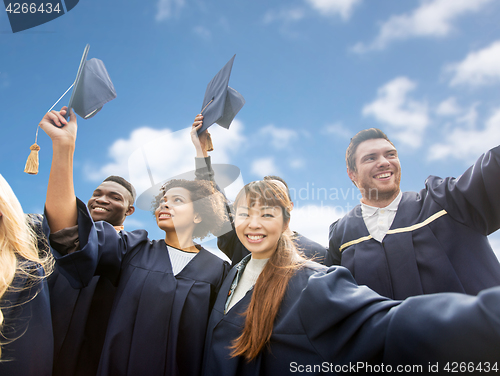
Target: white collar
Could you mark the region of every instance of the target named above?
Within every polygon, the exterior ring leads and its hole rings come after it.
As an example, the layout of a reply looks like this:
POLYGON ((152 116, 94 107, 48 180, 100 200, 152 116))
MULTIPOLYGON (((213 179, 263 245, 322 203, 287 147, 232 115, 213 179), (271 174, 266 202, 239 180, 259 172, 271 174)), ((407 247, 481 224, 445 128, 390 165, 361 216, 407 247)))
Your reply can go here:
POLYGON ((380 208, 367 205, 363 203, 361 203, 362 212, 363 218, 371 217, 372 216, 378 213, 379 210, 383 209, 389 211, 397 211, 400 202, 402 198, 402 193, 400 190, 397 196, 390 204, 383 208, 380 208))

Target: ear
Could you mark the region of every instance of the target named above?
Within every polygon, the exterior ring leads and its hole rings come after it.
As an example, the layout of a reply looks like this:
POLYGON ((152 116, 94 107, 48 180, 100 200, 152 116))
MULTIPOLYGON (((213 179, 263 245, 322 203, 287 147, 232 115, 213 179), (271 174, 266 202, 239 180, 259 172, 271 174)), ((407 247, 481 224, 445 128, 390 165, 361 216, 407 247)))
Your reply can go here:
POLYGON ((347 173, 350 179, 356 187, 358 187, 357 182, 357 173, 349 169, 347 169, 347 173))
POLYGON ((201 222, 202 222, 202 217, 197 213, 195 213, 194 217, 193 222, 197 224, 201 222))
POLYGON ((125 216, 129 216, 133 214, 135 211, 135 207, 132 205, 130 205, 126 213, 125 212, 125 216))
POLYGON ((294 207, 294 203, 292 202, 291 201, 290 213, 292 211, 294 207))

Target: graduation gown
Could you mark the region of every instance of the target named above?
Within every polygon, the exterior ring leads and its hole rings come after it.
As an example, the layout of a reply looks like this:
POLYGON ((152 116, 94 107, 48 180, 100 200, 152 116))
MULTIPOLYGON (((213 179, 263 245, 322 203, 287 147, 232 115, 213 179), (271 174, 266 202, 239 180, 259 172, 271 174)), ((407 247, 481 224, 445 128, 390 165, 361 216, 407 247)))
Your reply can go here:
MULTIPOLYGON (((95 276, 86 288, 78 289, 73 289, 66 278, 61 273, 57 264, 47 280, 50 294, 50 302, 54 340, 54 356, 52 376, 94 376, 97 371, 107 326, 116 288, 108 279, 95 276)), ((50 252, 47 240, 42 228, 43 216, 39 214, 27 213, 28 221, 38 237, 38 248, 43 252, 50 252)), ((63 240, 71 233, 66 232, 63 236, 59 235, 56 239, 63 240)))
MULTIPOLYGON (((98 371, 98 375, 199 375, 203 353, 203 344, 209 314, 221 283, 228 270, 228 264, 203 248, 178 275, 173 275, 170 259, 164 240, 150 241, 145 230, 119 233, 107 222, 93 222, 84 203, 78 200, 78 226, 80 250, 65 255, 53 250, 57 263, 74 288, 85 288, 95 274, 104 276, 116 285, 117 289, 109 322, 98 371)), ((44 221, 44 230, 49 233, 48 225, 44 221)))
POLYGON ((27 262, 32 266, 31 273, 34 279, 20 273, 16 275, 10 287, 0 299, 0 305, 4 317, 4 321, 1 330, 3 337, 1 338, 2 350, 0 365, 0 375, 17 376, 51 376, 52 372, 53 346, 53 340, 48 287, 42 267, 34 262, 27 262), (7 344, 2 343, 13 340, 7 344))
POLYGON ((73 289, 65 276, 60 273, 58 266, 49 279, 50 298, 54 336, 54 353, 53 376, 64 376, 68 375, 79 376, 94 376, 97 371, 116 288, 107 278, 95 276, 86 287, 79 289, 73 289))
POLYGON ((306 374, 310 375, 358 372, 362 374, 379 374, 368 366, 391 365, 393 372, 398 365, 422 365, 427 372, 428 361, 448 362, 453 361, 497 361, 500 342, 500 288, 495 288, 477 297, 457 294, 438 294, 410 298, 403 302, 390 300, 381 296, 364 286, 358 286, 346 268, 336 266, 329 268, 310 264, 296 272, 290 281, 275 322, 269 345, 252 361, 248 362, 242 357, 231 358, 228 347, 242 332, 245 319, 242 315, 251 300, 252 289, 224 315, 224 307, 236 270, 232 269, 223 284, 211 315, 207 333, 203 376, 251 376, 306 374), (414 337, 418 342, 418 348, 413 341, 414 337))
POLYGON ((360 285, 366 285, 382 295, 395 299, 403 299, 410 296, 440 292, 460 292, 474 295, 485 288, 500 285, 500 265, 486 237, 500 227, 500 147, 496 147, 485 154, 458 179, 430 176, 420 192, 404 192, 391 228, 381 243, 371 237, 363 220, 360 205, 356 206, 351 212, 330 226, 329 241, 329 261, 347 267, 360 285))

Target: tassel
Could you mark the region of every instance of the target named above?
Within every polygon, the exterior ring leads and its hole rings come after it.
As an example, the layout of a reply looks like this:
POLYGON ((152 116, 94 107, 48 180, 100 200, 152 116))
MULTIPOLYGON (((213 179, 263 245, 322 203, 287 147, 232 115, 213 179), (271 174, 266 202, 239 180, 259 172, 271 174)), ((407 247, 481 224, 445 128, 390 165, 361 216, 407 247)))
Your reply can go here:
POLYGON ((32 174, 34 175, 38 173, 39 160, 38 156, 38 152, 41 148, 35 143, 30 148, 31 151, 28 157, 24 171, 25 173, 32 174))
POLYGON ((207 130, 206 147, 206 151, 212 151, 214 150, 213 145, 211 138, 210 132, 209 134, 207 130))

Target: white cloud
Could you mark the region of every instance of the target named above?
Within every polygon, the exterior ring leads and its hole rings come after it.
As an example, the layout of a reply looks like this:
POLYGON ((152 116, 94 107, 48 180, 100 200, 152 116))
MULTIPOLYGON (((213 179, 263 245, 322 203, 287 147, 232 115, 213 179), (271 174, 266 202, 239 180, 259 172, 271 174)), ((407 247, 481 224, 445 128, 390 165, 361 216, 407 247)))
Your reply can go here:
POLYGON ((206 28, 202 26, 196 26, 193 30, 195 34, 201 37, 202 39, 207 40, 211 39, 212 33, 211 35, 211 31, 206 28))
POLYGON ((312 240, 317 242, 322 245, 328 248, 328 239, 329 227, 333 222, 342 217, 345 213, 337 208, 330 206, 306 205, 304 206, 294 208, 291 214, 290 228, 294 231, 296 231, 312 240))
MULTIPOLYGON (((169 129, 158 130, 147 127, 142 127, 133 131, 128 139, 118 139, 109 147, 108 154, 112 161, 97 169, 90 165, 84 166, 84 174, 91 180, 98 181, 109 175, 119 175, 128 179, 136 188, 138 195, 151 186, 148 168, 151 172, 153 180, 155 184, 179 174, 194 170, 194 162, 195 150, 190 137, 190 127, 174 132, 169 129)), ((229 154, 237 150, 244 141, 242 123, 235 119, 231 125, 231 133, 220 127, 210 127, 214 147, 217 151, 212 160, 213 163, 231 163, 229 154)))
POLYGON ((287 147, 292 140, 298 137, 297 132, 287 128, 278 128, 273 125, 269 125, 260 129, 259 133, 264 137, 270 137, 270 140, 274 147, 278 149, 283 149, 287 147))
POLYGON ((394 41, 418 37, 447 37, 454 29, 453 24, 458 18, 472 12, 477 12, 494 0, 438 0, 428 1, 422 0, 420 6, 408 14, 396 15, 391 17, 381 25, 380 30, 374 41, 367 45, 360 43, 356 44, 353 48, 354 52, 362 53, 371 50, 380 50, 385 48, 389 44, 394 41))
POLYGON ((462 110, 458 104, 457 101, 455 97, 450 97, 439 104, 436 110, 436 114, 443 116, 453 116, 459 114, 462 110))
POLYGON ((271 10, 267 11, 263 18, 263 23, 268 24, 279 21, 283 22, 288 23, 299 21, 304 18, 305 14, 304 10, 300 8, 290 8, 286 9, 285 8, 278 10, 271 10))
POLYGON ((483 130, 469 124, 465 127, 455 129, 446 133, 444 142, 435 144, 430 147, 428 157, 429 161, 451 158, 463 161, 468 164, 472 164, 481 154, 498 144, 500 139, 500 108, 494 112, 486 122, 483 130))
POLYGON ((339 16, 345 20, 349 19, 352 14, 354 7, 358 5, 362 0, 306 0, 312 7, 314 9, 324 16, 339 16))
POLYGON ((181 9, 181 8, 185 6, 185 0, 158 0, 157 7, 158 11, 155 17, 157 21, 161 21, 178 15, 181 9))
POLYGON ((262 178, 267 175, 276 175, 280 176, 281 174, 278 168, 275 164, 274 157, 265 157, 263 158, 259 158, 254 160, 251 166, 251 173, 259 179, 263 179, 262 178))
POLYGON ((500 81, 500 41, 496 41, 489 46, 481 50, 468 54, 466 58, 461 62, 448 65, 445 70, 453 74, 450 84, 451 86, 462 85, 472 85, 477 86, 482 85, 495 84, 500 81))
POLYGON ((296 159, 292 159, 290 162, 290 167, 294 169, 300 169, 305 166, 305 162, 303 159, 297 158, 296 159))
POLYGON ((488 237, 490 244, 495 254, 500 261, 500 232, 497 231, 497 232, 493 234, 488 237))
POLYGON ((419 102, 408 98, 408 93, 415 89, 416 83, 405 77, 398 77, 377 90, 377 98, 371 103, 363 107, 362 113, 366 116, 373 116, 377 121, 390 127, 392 132, 390 139, 397 139, 408 146, 417 147, 421 146, 423 132, 429 123, 427 103, 419 102))
POLYGON ((321 133, 336 136, 338 136, 345 139, 349 139, 352 135, 350 131, 348 129, 344 128, 342 124, 340 123, 334 123, 336 124, 331 124, 326 126, 321 133))

